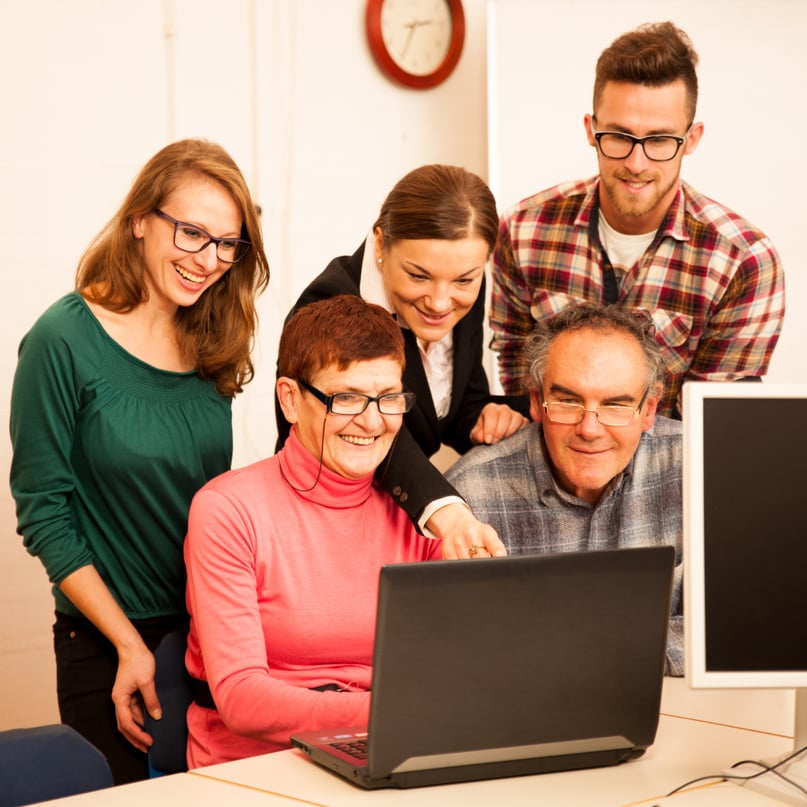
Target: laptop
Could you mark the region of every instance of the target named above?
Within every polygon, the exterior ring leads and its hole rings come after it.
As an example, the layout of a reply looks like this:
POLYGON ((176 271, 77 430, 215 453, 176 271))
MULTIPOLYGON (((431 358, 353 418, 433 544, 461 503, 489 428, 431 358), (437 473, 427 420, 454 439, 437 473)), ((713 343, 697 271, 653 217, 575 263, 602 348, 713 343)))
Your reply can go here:
POLYGON ((611 765, 640 756, 654 740, 658 722, 675 554, 671 546, 385 565, 380 572, 369 726, 302 732, 291 737, 292 744, 310 756, 313 761, 364 788, 413 787, 611 765))

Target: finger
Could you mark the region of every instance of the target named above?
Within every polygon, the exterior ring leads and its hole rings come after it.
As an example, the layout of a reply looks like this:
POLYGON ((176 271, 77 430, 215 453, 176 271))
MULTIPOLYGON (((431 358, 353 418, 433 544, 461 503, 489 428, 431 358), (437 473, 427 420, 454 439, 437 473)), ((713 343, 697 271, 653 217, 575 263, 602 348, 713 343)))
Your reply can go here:
POLYGON ((143 752, 147 752, 153 741, 150 735, 141 726, 136 723, 132 712, 130 708, 116 706, 116 717, 118 728, 123 735, 134 747, 143 752))
POLYGON ((144 707, 152 719, 157 720, 161 719, 162 715, 161 706, 157 694, 153 678, 149 681, 141 685, 139 689, 141 694, 144 707))
POLYGON ((485 534, 484 539, 484 551, 491 557, 502 557, 507 555, 506 547, 495 532, 492 531, 485 534))

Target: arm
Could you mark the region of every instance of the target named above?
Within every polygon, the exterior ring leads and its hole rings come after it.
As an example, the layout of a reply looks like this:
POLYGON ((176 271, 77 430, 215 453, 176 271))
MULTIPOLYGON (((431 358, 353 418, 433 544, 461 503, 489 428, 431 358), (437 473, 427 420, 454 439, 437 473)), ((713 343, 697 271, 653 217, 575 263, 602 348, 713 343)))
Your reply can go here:
POLYGON ((507 553, 494 528, 477 520, 457 492, 424 454, 405 427, 403 427, 388 457, 378 470, 376 478, 417 525, 443 541, 443 555, 445 559, 468 558, 470 546, 482 547, 476 556, 501 556, 507 553), (430 507, 434 503, 438 506, 430 507))
POLYGON ((532 294, 526 282, 523 270, 519 267, 513 252, 507 220, 502 218, 497 247, 493 254, 490 323, 493 334, 490 347, 499 354, 499 374, 505 392, 510 395, 524 395, 527 391, 523 381, 527 376, 528 369, 522 355, 524 346, 534 325, 531 313, 532 294))
MULTIPOLYGON (((765 375, 782 327, 785 309, 784 276, 778 255, 766 237, 754 243, 736 271, 718 305, 710 317, 685 378, 692 380, 735 381, 745 377, 760 377, 765 375)), ((679 412, 681 403, 679 392, 679 412)))
POLYGON ((153 656, 144 643, 139 633, 120 608, 93 566, 86 566, 72 573, 60 583, 60 588, 79 609, 115 646, 119 660, 115 683, 112 690, 112 700, 115 706, 118 728, 131 744, 145 753, 152 743, 151 736, 142 729, 143 715, 141 700, 151 717, 156 720, 161 719, 161 710, 154 683, 155 665, 153 656))

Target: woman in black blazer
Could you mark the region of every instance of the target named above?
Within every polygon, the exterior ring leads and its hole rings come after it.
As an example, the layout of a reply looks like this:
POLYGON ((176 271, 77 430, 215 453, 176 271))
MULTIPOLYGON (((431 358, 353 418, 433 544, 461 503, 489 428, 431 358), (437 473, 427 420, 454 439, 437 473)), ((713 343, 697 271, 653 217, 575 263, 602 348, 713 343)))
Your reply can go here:
MULTIPOLYGON (((417 396, 415 407, 407 414, 397 442, 376 476, 416 523, 443 539, 445 558, 505 554, 493 529, 476 521, 456 493, 428 459, 444 442, 462 454, 477 443, 495 443, 527 423, 528 399, 492 396, 482 363, 486 264, 498 237, 498 217, 494 197, 485 183, 477 176, 459 167, 428 164, 408 173, 391 190, 368 237, 352 256, 338 257, 303 291, 292 312, 311 302, 341 294, 352 294, 382 305, 399 320, 406 342, 405 386, 417 396)), ((278 411, 278 448, 285 440, 290 426, 278 411)))

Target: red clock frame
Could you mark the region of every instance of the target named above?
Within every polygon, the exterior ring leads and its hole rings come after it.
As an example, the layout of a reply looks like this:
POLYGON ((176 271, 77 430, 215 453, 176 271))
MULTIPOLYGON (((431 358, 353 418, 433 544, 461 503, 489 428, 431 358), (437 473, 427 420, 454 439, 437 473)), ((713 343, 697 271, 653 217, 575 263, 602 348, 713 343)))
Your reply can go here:
POLYGON ((368 0, 366 11, 366 27, 368 40, 371 51, 380 69, 388 76, 406 87, 417 89, 428 89, 439 85, 452 73, 458 62, 462 52, 465 38, 465 19, 461 0, 447 0, 452 22, 452 35, 448 50, 443 61, 434 72, 424 75, 417 75, 409 73, 398 66, 391 57, 384 42, 381 29, 381 14, 384 0, 368 0))

